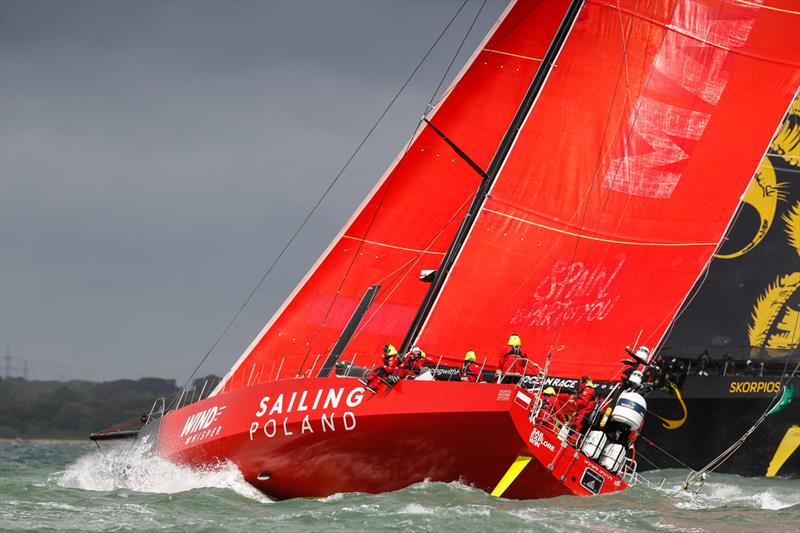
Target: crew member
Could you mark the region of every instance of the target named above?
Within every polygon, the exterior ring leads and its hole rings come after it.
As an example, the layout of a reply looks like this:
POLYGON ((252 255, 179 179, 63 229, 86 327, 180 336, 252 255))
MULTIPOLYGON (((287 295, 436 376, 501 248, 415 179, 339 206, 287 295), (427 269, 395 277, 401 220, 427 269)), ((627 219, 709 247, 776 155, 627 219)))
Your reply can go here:
POLYGON ((391 344, 386 344, 383 349, 383 365, 375 369, 366 376, 365 384, 367 388, 375 392, 381 383, 390 375, 397 373, 399 365, 398 354, 397 349, 391 344))
POLYGON ((412 378, 418 376, 420 374, 422 367, 425 363, 426 354, 418 346, 414 346, 405 355, 400 365, 398 374, 403 378, 412 378))
POLYGON ((459 373, 461 382, 476 382, 480 380, 480 368, 476 361, 476 355, 475 351, 471 350, 466 352, 460 374, 459 373))
POLYGON ((595 386, 588 375, 584 375, 581 379, 578 391, 574 398, 575 406, 575 415, 574 419, 576 422, 575 431, 580 434, 590 423, 589 418, 596 404, 595 391, 595 386))
POLYGON ((546 419, 555 416, 559 407, 555 389, 552 387, 547 387, 542 392, 542 405, 540 411, 540 418, 546 419))
POLYGON ((543 408, 553 413, 557 410, 558 402, 555 389, 552 387, 548 387, 543 390, 543 408))
POLYGON ((697 359, 697 375, 702 376, 708 376, 707 368, 710 368, 712 361, 708 349, 705 349, 701 355, 697 359))
POLYGON ((518 334, 512 334, 509 338, 507 344, 507 349, 503 354, 499 365, 503 373, 514 373, 523 374, 525 367, 526 356, 521 349, 521 340, 518 334))

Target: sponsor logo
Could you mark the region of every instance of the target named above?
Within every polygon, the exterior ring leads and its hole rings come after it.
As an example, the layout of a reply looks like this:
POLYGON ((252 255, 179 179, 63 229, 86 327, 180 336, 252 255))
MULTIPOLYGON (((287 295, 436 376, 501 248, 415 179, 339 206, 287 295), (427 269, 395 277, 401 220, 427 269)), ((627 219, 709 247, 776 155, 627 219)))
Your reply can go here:
POLYGON ((529 442, 536 448, 543 447, 552 452, 556 451, 555 450, 555 446, 546 440, 545 441, 544 435, 541 431, 534 427, 529 438, 529 442))
POLYGON ((340 412, 340 407, 354 408, 360 405, 364 399, 365 387, 356 387, 346 392, 344 387, 312 390, 306 390, 280 394, 275 397, 265 396, 261 399, 254 414, 255 420, 251 422, 249 430, 250 441, 260 437, 272 438, 278 436, 291 436, 297 434, 313 433, 317 431, 326 432, 339 430, 351 431, 356 428, 357 419, 353 411, 340 412), (296 416, 288 416, 305 412, 310 412, 300 419, 296 416))
POLYGON ((729 389, 729 393, 733 394, 760 393, 774 393, 780 390, 781 386, 779 381, 746 381, 742 382, 731 382, 729 389))
POLYGON ((194 414, 188 417, 179 438, 186 438, 185 444, 188 445, 220 434, 222 428, 221 424, 215 424, 227 406, 214 406, 203 411, 194 414))
POLYGON ((511 389, 500 389, 502 390, 498 391, 497 397, 497 401, 505 401, 510 399, 511 391, 511 389))
POLYGON ((638 403, 625 398, 620 398, 617 402, 617 406, 627 408, 635 412, 644 416, 646 412, 646 407, 638 403))

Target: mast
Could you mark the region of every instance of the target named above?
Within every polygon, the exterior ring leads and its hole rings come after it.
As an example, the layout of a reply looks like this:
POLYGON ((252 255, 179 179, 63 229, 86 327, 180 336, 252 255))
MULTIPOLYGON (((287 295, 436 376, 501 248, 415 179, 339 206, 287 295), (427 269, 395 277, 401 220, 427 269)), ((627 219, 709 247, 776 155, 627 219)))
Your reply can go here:
POLYGON ((459 228, 444 257, 404 339, 401 348, 401 353, 406 352, 419 334, 437 298, 443 287, 448 275, 503 164, 507 158, 520 131, 530 111, 537 99, 552 68, 583 5, 584 0, 572 0, 545 55, 534 76, 531 83, 499 145, 480 184, 473 200, 459 228))

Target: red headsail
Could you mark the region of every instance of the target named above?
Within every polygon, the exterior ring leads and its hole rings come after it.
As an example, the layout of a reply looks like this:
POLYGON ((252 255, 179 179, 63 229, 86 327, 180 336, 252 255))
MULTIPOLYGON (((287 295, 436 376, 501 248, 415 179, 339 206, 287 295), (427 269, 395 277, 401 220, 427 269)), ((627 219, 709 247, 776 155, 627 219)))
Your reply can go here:
POLYGON ((742 194, 800 85, 800 1, 756 0, 587 0, 483 207, 420 336, 419 344, 429 352, 458 355, 471 348, 494 363, 509 333, 518 333, 529 356, 540 363, 553 350, 552 372, 561 375, 591 374, 596 379, 610 378, 617 374, 622 347, 636 343, 657 345, 727 229, 742 194))
MULTIPOLYGON (((371 364, 385 342, 401 343, 428 286, 418 280, 419 270, 437 268, 471 202, 482 177, 449 147, 430 127, 423 127, 410 145, 406 147, 337 238, 238 361, 216 392, 318 370, 368 286, 378 283, 382 287, 342 358, 371 364)), ((509 125, 566 10, 568 0, 549 0, 541 2, 520 2, 510 6, 430 117, 435 126, 482 168, 486 168, 509 125)))

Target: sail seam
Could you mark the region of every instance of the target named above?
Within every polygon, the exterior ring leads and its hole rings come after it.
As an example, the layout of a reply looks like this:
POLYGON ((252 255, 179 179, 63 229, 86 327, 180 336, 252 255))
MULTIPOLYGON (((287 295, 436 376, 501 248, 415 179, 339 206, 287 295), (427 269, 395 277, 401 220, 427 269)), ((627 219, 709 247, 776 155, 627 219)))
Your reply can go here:
POLYGON ((342 238, 344 238, 378 246, 395 249, 412 252, 419 253, 424 253, 436 255, 445 255, 445 252, 437 252, 428 250, 405 247, 364 239, 347 235, 343 235, 342 238))
POLYGON ((716 246, 717 242, 691 242, 665 243, 638 241, 632 241, 612 239, 592 236, 554 227, 539 223, 533 222, 529 220, 486 208, 483 208, 483 212, 495 214, 501 216, 530 225, 563 234, 594 241, 618 244, 637 246, 671 247, 704 246, 716 246))
MULTIPOLYGON (((347 231, 393 174, 411 145, 419 138, 424 129, 417 127, 413 136, 398 154, 380 179, 374 186, 336 236, 293 290, 285 299, 267 323, 256 336, 209 395, 214 396, 225 390, 228 381, 249 357, 299 293, 307 284, 347 231)), ((432 119, 444 103, 454 87, 458 84, 472 66, 479 55, 480 51, 476 50, 445 92, 429 115, 432 119)), ((516 0, 512 0, 480 44, 479 49, 483 48, 493 34, 497 30, 516 4, 516 0)))
MULTIPOLYGON (((667 321, 667 325, 659 339, 655 344, 654 354, 658 354, 664 346, 662 345, 672 332, 675 324, 698 294, 710 271, 710 265, 715 253, 722 247, 722 243, 726 240, 739 216, 741 215, 744 195, 742 196, 738 205, 731 215, 724 231, 715 251, 706 260, 703 268, 693 282, 692 287, 681 302, 676 306, 670 317, 666 317, 663 323, 667 321)), ((794 103, 800 96, 800 87, 795 92, 795 93, 777 126, 769 142, 765 148, 762 155, 758 160, 757 166, 752 171, 751 176, 755 175, 761 162, 769 153, 773 140, 780 130, 783 124, 785 118, 789 113, 794 103)))
POLYGON ((734 0, 734 2, 745 5, 764 9, 773 11, 796 15, 800 15, 799 11, 788 10, 771 6, 759 4, 758 3, 746 0, 734 0))
MULTIPOLYGON (((539 86, 520 122, 516 124, 517 115, 512 121, 506 134, 514 130, 510 145, 501 161, 492 161, 487 170, 487 177, 484 181, 491 180, 488 189, 484 194, 474 215, 474 219, 467 230, 462 242, 447 270, 451 271, 456 267, 467 244, 475 228, 475 223, 484 207, 516 144, 519 137, 534 109, 564 47, 572 32, 576 21, 584 6, 584 0, 572 0, 565 13, 564 18, 556 31, 554 39, 558 39, 560 32, 565 31, 557 50, 553 50, 553 41, 544 56, 550 60, 549 68, 544 61, 540 64, 529 88, 521 103, 523 106, 534 85, 538 81, 539 86), (547 69, 541 80, 536 80, 542 68, 547 69), (568 18, 572 18, 565 29, 564 25, 568 18), (497 169, 493 169, 497 162, 497 169)), ((438 305, 442 294, 450 279, 450 275, 445 275, 437 293, 433 299, 421 324, 414 331, 410 331, 403 343, 405 349, 411 341, 417 341, 423 334, 434 311, 438 305)), ((497 150, 501 150, 506 139, 504 138, 497 150)), ((447 260, 446 256, 443 262, 447 260)))
POLYGON ((484 48, 483 47, 483 51, 505 55, 533 61, 537 62, 541 62, 543 58, 538 58, 507 52, 502 51, 494 49, 484 48))
POLYGON ((687 30, 669 23, 665 24, 654 19, 643 15, 634 11, 613 5, 603 1, 593 0, 586 0, 587 2, 600 7, 610 8, 619 12, 624 12, 626 15, 646 21, 655 26, 662 27, 668 31, 672 31, 686 37, 714 48, 720 49, 733 54, 751 59, 797 68, 800 64, 795 63, 752 53, 746 53, 739 49, 724 46, 694 34, 687 30))

